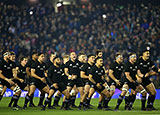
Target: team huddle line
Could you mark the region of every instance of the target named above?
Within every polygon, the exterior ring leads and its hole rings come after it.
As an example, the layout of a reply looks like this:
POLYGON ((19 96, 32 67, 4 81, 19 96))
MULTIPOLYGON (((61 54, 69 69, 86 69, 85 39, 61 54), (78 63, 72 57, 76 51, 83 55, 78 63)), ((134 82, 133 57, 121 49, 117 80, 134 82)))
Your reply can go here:
POLYGON ((142 96, 141 101, 141 110, 146 111, 156 110, 154 103, 156 94, 156 90, 153 83, 151 82, 149 78, 154 75, 158 75, 160 71, 154 64, 150 59, 150 51, 146 49, 142 51, 141 56, 137 57, 136 53, 129 53, 127 62, 123 63, 123 56, 119 51, 115 55, 115 59, 111 65, 109 69, 106 70, 103 63, 103 53, 100 49, 96 51, 96 55, 90 53, 87 57, 85 53, 79 53, 77 57, 76 52, 72 52, 68 55, 63 56, 62 61, 59 56, 54 53, 50 54, 50 58, 46 63, 44 53, 33 52, 30 60, 26 57, 22 57, 19 62, 19 64, 16 64, 15 59, 15 53, 13 52, 7 51, 3 54, 3 58, 0 63, 0 100, 1 100, 7 88, 11 89, 15 92, 8 106, 16 110, 22 109, 26 109, 29 103, 29 107, 35 107, 33 100, 35 90, 38 88, 41 93, 38 105, 44 111, 48 106, 48 109, 55 109, 55 107, 59 106, 59 101, 63 93, 64 96, 62 105, 60 109, 68 110, 72 110, 72 108, 77 108, 81 110, 85 110, 92 109, 92 105, 90 104, 91 98, 96 90, 100 95, 99 100, 98 109, 111 110, 109 103, 117 87, 121 92, 118 99, 116 104, 115 111, 119 110, 119 107, 125 96, 125 110, 132 110, 134 101, 135 101, 137 92, 141 93, 142 96), (24 105, 22 108, 17 104, 21 94, 21 90, 29 91, 28 92, 25 98, 24 105), (76 95, 80 92, 80 102, 78 107, 75 105, 76 95), (53 104, 52 103, 52 96, 57 92, 53 104), (146 98, 148 92, 149 94, 148 100, 146 106, 146 98), (46 98, 45 97, 46 92, 48 94, 46 98), (131 89, 131 92, 128 90, 131 89))

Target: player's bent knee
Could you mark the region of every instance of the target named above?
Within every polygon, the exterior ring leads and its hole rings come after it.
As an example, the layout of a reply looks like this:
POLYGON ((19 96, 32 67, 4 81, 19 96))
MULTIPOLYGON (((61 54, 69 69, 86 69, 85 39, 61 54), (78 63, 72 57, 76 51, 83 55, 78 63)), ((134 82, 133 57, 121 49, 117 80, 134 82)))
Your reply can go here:
POLYGON ((155 90, 151 92, 151 95, 156 95, 157 93, 155 90))
POLYGON ((14 92, 18 94, 21 93, 21 90, 19 86, 15 86, 13 90, 14 92))

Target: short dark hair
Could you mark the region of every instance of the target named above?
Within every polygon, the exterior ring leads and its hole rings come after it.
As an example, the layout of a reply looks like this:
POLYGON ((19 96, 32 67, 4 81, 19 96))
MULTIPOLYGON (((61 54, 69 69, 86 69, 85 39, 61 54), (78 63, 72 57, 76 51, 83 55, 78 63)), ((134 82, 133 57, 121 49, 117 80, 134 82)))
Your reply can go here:
POLYGON ((37 51, 36 52, 35 50, 33 53, 32 51, 32 56, 39 53, 37 51))
POLYGON ((96 62, 100 59, 104 60, 100 57, 99 56, 96 60, 96 62))
POLYGON ((20 62, 24 60, 24 59, 28 57, 24 56, 20 58, 20 62))
POLYGON ((45 54, 41 52, 37 55, 39 56, 43 54, 45 54))
POLYGON ((11 50, 10 55, 15 55, 15 53, 16 52, 12 51, 11 50))
POLYGON ((134 52, 129 52, 128 54, 129 58, 131 55, 136 55, 136 53, 134 52))
POLYGON ((120 55, 122 54, 119 52, 118 51, 115 55, 115 58, 119 56, 120 55))
POLYGON ((96 50, 96 55, 97 55, 101 52, 103 51, 99 49, 96 50))
POLYGON ((53 55, 57 55, 56 52, 52 52, 50 55, 50 57, 53 55))
POLYGON ((60 58, 61 57, 57 56, 53 59, 53 63, 55 59, 60 58))
POLYGON ((96 56, 94 54, 90 54, 86 57, 89 58, 92 56, 96 56))
POLYGON ((85 55, 85 53, 84 52, 80 52, 78 55, 78 56, 85 55))

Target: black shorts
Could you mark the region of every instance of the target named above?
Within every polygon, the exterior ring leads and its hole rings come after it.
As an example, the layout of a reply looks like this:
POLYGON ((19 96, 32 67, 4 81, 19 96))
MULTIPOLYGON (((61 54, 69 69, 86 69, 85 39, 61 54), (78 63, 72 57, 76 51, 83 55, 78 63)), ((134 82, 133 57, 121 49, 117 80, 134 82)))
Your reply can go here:
POLYGON ((120 85, 117 85, 115 81, 111 79, 110 80, 108 83, 109 86, 114 85, 116 88, 121 89, 125 83, 128 83, 126 81, 122 80, 120 80, 120 85))
POLYGON ((82 79, 84 85, 90 85, 91 86, 92 82, 91 84, 90 80, 86 79, 82 79))
POLYGON ((12 86, 12 84, 11 86, 9 82, 5 80, 0 78, 0 84, 3 84, 1 85, 8 87, 6 88, 11 88, 12 86))
POLYGON ((149 78, 150 77, 146 77, 142 78, 142 86, 145 87, 151 83, 152 83, 149 78))
POLYGON ((102 88, 101 89, 97 88, 97 87, 94 83, 93 85, 92 83, 91 88, 93 88, 97 91, 101 93, 105 88, 102 84, 101 86, 102 88))
POLYGON ((67 89, 65 84, 61 83, 58 83, 58 88, 59 86, 58 90, 61 92, 62 92, 67 89))
POLYGON ((35 88, 42 89, 47 86, 47 84, 38 79, 34 78, 32 78, 32 83, 31 81, 30 85, 35 85, 37 87, 35 88))
POLYGON ((33 77, 29 77, 28 81, 29 80, 28 84, 29 82, 29 86, 34 84, 31 83, 35 82, 33 80, 34 78, 33 77))
POLYGON ((27 84, 23 82, 22 84, 19 80, 13 80, 14 83, 18 83, 17 84, 20 88, 21 90, 25 90, 24 89, 27 85, 27 84))
POLYGON ((134 90, 136 90, 136 87, 140 85, 139 84, 135 85, 135 84, 130 82, 130 81, 127 80, 127 83, 129 87, 130 88, 134 90))
POLYGON ((78 78, 74 80, 68 80, 68 82, 67 86, 73 87, 75 85, 78 87, 84 87, 84 86, 83 82, 81 78, 78 78))

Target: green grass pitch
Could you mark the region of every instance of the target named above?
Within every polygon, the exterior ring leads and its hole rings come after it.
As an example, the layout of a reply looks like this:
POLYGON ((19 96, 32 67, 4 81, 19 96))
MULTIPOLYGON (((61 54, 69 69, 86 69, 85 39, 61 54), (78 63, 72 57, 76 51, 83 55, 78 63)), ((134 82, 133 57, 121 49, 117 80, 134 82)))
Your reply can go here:
MULTIPOLYGON (((20 110, 16 111, 11 109, 12 108, 7 107, 9 102, 11 98, 9 97, 4 97, 0 102, 0 115, 125 115, 123 114, 128 115, 160 115, 160 100, 155 100, 154 106, 159 110, 153 111, 141 111, 140 109, 141 105, 141 101, 140 100, 136 100, 133 107, 134 107, 134 110, 130 111, 126 110, 124 110, 124 100, 120 107, 120 110, 118 111, 110 111, 98 110, 97 107, 98 103, 98 99, 92 99, 91 102, 95 107, 92 109, 86 111, 75 109, 66 111, 64 110, 60 110, 60 108, 59 108, 52 110, 46 109, 46 111, 41 111, 39 107, 32 108, 28 108, 25 110, 20 110)), ((117 101, 116 99, 112 99, 109 104, 112 108, 113 109, 114 109, 117 101)), ((20 98, 18 105, 21 106, 23 106, 24 102, 24 98, 20 98)), ((34 98, 34 103, 37 104, 39 100, 39 98, 34 98)), ((79 105, 79 99, 76 99, 76 105, 79 105)), ((61 98, 60 105, 62 100, 61 98)))

